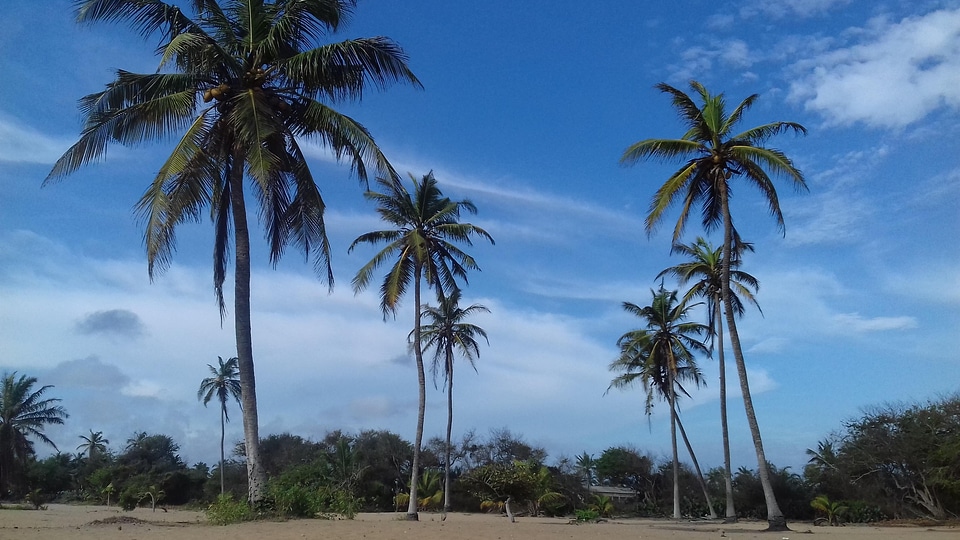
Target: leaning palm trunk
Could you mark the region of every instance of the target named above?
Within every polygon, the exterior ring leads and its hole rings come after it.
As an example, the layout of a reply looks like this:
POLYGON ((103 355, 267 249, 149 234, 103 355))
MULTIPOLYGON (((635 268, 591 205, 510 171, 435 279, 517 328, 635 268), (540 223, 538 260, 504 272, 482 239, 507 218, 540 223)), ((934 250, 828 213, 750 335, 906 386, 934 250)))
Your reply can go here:
POLYGON ((423 359, 421 345, 421 285, 420 278, 423 271, 419 265, 415 270, 414 281, 415 303, 414 348, 419 386, 418 391, 418 416, 414 447, 410 485, 410 498, 406 518, 411 521, 418 521, 417 494, 417 485, 425 412, 425 401, 426 385, 423 359))
POLYGON ((723 451, 724 455, 724 478, 726 497, 725 522, 732 523, 738 520, 734 503, 733 495, 731 461, 727 412, 725 355, 723 346, 722 301, 722 294, 714 300, 715 312, 714 319, 716 326, 716 335, 718 347, 718 357, 720 385, 720 407, 723 451))
POLYGON ((235 318, 238 366, 241 389, 241 395, 248 487, 248 500, 251 505, 257 505, 262 502, 265 477, 260 461, 256 391, 253 356, 250 297, 250 250, 249 233, 243 193, 243 171, 241 153, 236 151, 230 174, 230 193, 233 212, 235 243, 235 318))
POLYGON ((717 516, 713 506, 709 492, 700 467, 690 442, 680 420, 678 415, 677 417, 677 426, 693 463, 699 484, 703 492, 709 511, 709 515, 710 519, 716 519, 717 516))
POLYGON ((724 221, 724 237, 721 292, 724 304, 724 308, 731 345, 735 358, 745 410, 758 461, 758 471, 767 508, 768 530, 775 531, 788 530, 785 518, 778 505, 769 476, 768 465, 765 456, 760 431, 751 397, 745 363, 737 330, 730 291, 731 252, 733 248, 732 221, 729 209, 729 203, 726 191, 720 190, 721 205, 724 221))

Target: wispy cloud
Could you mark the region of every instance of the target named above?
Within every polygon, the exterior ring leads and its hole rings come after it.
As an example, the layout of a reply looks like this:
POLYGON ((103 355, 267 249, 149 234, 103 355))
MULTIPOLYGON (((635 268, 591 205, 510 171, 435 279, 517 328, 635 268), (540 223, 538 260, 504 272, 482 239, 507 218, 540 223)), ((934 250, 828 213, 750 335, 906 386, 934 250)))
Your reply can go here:
POLYGON ((850 3, 853 0, 780 0, 772 2, 767 0, 754 0, 741 7, 740 14, 744 17, 751 17, 760 15, 776 19, 793 16, 805 18, 821 15, 850 3))
POLYGON ((857 313, 840 313, 832 316, 832 322, 838 326, 857 333, 862 333, 882 331, 904 330, 917 328, 918 324, 917 320, 913 317, 906 316, 892 317, 864 317, 857 313))
POLYGON ((53 164, 73 142, 68 140, 51 137, 0 113, 0 161, 5 162, 20 163, 53 164))
POLYGON ((915 122, 941 107, 960 110, 960 9, 936 11, 923 16, 909 17, 895 23, 883 18, 872 19, 866 27, 853 29, 846 33, 858 43, 832 50, 795 64, 791 70, 797 76, 790 87, 789 98, 824 116, 828 125, 847 125, 862 123, 872 127, 901 128, 915 122))

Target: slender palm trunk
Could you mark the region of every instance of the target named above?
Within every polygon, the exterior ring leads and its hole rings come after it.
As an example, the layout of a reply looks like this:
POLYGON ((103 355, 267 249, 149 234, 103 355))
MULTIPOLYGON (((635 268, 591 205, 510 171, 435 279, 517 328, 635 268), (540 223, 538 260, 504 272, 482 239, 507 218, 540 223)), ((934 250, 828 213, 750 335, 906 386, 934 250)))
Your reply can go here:
POLYGON ((224 465, 224 453, 225 431, 226 405, 223 401, 221 412, 221 430, 220 453, 220 461, 219 465, 220 473, 221 495, 225 494, 224 465))
POLYGON ((738 521, 734 503, 732 481, 731 458, 729 439, 726 392, 725 357, 723 345, 722 302, 722 295, 718 295, 714 300, 715 313, 714 317, 718 350, 720 397, 720 408, 722 435, 722 441, 724 457, 724 478, 726 498, 725 519, 726 524, 738 521))
POLYGON ((448 342, 446 354, 447 392, 447 411, 448 415, 447 419, 445 449, 444 494, 443 516, 442 520, 446 518, 446 513, 451 510, 451 480, 450 473, 452 425, 453 417, 453 400, 452 396, 453 386, 453 358, 452 343, 448 342))
POLYGON ((260 461, 257 406, 253 356, 250 296, 250 249, 249 232, 243 194, 243 159, 235 152, 230 174, 231 201, 233 213, 235 244, 235 326, 239 375, 241 390, 241 397, 248 485, 248 501, 252 506, 262 502, 265 477, 260 461))
POLYGON ((765 456, 760 431, 751 397, 745 364, 737 329, 730 291, 731 252, 733 248, 732 225, 727 194, 725 190, 720 190, 721 202, 724 221, 724 235, 723 258, 721 270, 722 280, 721 294, 723 298, 726 321, 732 349, 734 354, 747 418, 758 460, 758 471, 767 508, 768 531, 788 530, 785 518, 778 504, 770 482, 768 466, 765 456))
POLYGON ((418 266, 415 271, 414 282, 415 312, 414 343, 419 389, 418 417, 414 448, 410 485, 410 499, 408 505, 407 520, 418 521, 417 503, 417 483, 419 472, 419 464, 422 441, 425 412, 425 401, 426 385, 421 344, 421 279, 422 269, 418 266))
POLYGON ((679 482, 679 470, 678 449, 676 433, 676 426, 677 420, 675 404, 676 400, 676 396, 674 386, 674 367, 671 367, 668 374, 669 388, 669 404, 671 412, 671 431, 673 479, 673 519, 681 519, 680 505, 679 482))
POLYGON ((710 519, 716 519, 717 516, 713 506, 705 480, 691 444, 686 434, 678 414, 677 417, 677 426, 693 463, 699 484, 703 492, 709 511, 709 515, 710 519))

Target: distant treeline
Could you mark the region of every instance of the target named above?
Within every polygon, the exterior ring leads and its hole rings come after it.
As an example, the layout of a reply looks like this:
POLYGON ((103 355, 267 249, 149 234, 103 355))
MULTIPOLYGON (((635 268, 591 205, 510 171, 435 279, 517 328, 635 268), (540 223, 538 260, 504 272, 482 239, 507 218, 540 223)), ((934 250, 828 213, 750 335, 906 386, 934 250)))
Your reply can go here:
MULTIPOLYGON (((819 496, 829 500, 840 521, 865 522, 896 518, 946 518, 960 514, 960 395, 925 403, 876 407, 844 423, 840 430, 807 451, 811 459, 802 472, 770 465, 775 490, 785 515, 792 520, 809 520, 818 516, 810 502, 819 496)), ((622 446, 608 448, 599 455, 548 458, 546 449, 526 443, 522 437, 503 427, 481 436, 471 431, 454 443, 451 461, 453 473, 452 504, 455 511, 501 510, 504 504, 496 495, 475 489, 476 475, 507 470, 506 483, 524 483, 513 503, 515 511, 564 516, 590 508, 606 513, 647 516, 670 516, 672 509, 672 476, 669 460, 659 460, 637 448, 622 446)), ((108 447, 98 431, 82 438, 79 454, 61 453, 38 461, 32 454, 23 469, 11 475, 8 499, 116 504, 129 509, 155 501, 160 505, 209 504, 220 495, 220 467, 199 463, 189 466, 180 459, 178 444, 166 434, 135 433, 117 451, 108 447)), ((334 430, 317 442, 287 433, 262 438, 263 467, 269 479, 267 503, 290 515, 311 515, 329 508, 343 512, 404 510, 413 451, 412 444, 393 432, 369 430, 353 434, 334 430)), ((443 439, 433 438, 424 446, 417 505, 424 510, 438 510, 442 504, 443 439)), ((734 473, 735 506, 740 517, 764 519, 766 509, 757 473, 743 467, 734 473)), ((244 501, 247 490, 242 444, 238 444, 224 466, 225 491, 244 501)), ((693 471, 683 466, 680 485, 683 514, 698 517, 708 513, 693 471)), ((715 505, 722 511, 725 498, 723 471, 720 467, 707 471, 707 484, 715 505)))

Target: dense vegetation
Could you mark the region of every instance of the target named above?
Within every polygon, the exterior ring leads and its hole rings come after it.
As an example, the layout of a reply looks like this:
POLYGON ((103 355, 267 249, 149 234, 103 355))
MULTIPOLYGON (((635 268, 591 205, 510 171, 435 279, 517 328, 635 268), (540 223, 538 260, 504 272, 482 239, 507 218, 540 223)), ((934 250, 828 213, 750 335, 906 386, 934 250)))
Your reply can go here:
MULTIPOLYGON (((960 514, 960 395, 956 395, 932 402, 877 407, 845 422, 841 429, 808 451, 811 459, 802 472, 769 464, 772 485, 785 516, 793 521, 828 517, 824 504, 837 522, 867 522, 897 518, 943 519, 960 514)), ((481 436, 470 430, 452 445, 450 504, 455 511, 507 511, 508 498, 512 513, 554 515, 602 515, 671 516, 674 497, 672 460, 657 458, 629 445, 608 448, 599 455, 555 456, 503 428, 481 436), (611 487, 627 488, 630 497, 608 495, 611 487)), ((266 499, 258 511, 294 517, 310 517, 335 514, 349 516, 359 511, 404 511, 407 506, 413 454, 412 444, 393 432, 370 430, 352 434, 334 430, 317 442, 287 433, 262 438, 260 448, 267 480, 266 499)), ((178 443, 166 435, 137 432, 114 449, 99 431, 80 437, 76 453, 62 452, 40 460, 32 452, 10 496, 36 501, 84 502, 115 505, 125 508, 191 504, 208 506, 220 498, 220 467, 199 463, 188 465, 180 458, 178 443)), ((443 506, 444 439, 434 436, 423 447, 416 505, 420 511, 440 511, 443 506)), ((222 468, 226 492, 211 519, 233 520, 221 514, 230 511, 235 519, 253 516, 245 502, 233 507, 223 502, 244 500, 247 490, 242 441, 238 443, 222 468)), ((758 472, 741 467, 732 477, 738 517, 763 519, 767 512, 758 472)), ((695 472, 685 463, 680 463, 678 490, 682 516, 703 517, 708 511, 695 472)), ((725 484, 722 466, 704 472, 713 504, 724 510, 725 484)))

